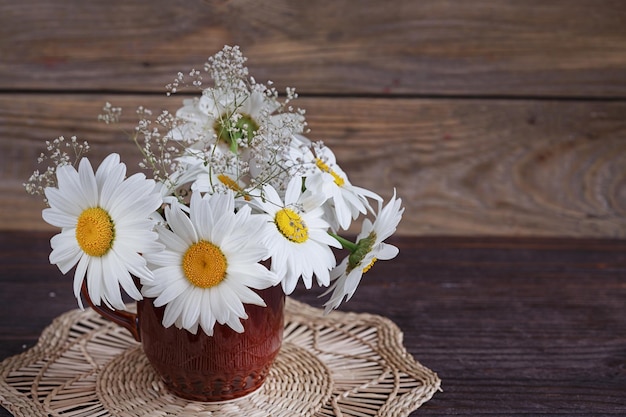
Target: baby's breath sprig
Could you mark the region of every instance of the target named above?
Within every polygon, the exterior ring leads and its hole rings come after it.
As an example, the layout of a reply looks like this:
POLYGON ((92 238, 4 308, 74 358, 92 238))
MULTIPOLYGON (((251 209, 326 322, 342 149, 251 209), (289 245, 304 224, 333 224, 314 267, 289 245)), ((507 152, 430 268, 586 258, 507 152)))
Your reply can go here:
POLYGON ((122 107, 113 107, 110 102, 106 102, 102 109, 102 114, 98 115, 98 120, 108 124, 118 123, 122 113, 122 107))
POLYGON ((138 165, 143 169, 151 169, 153 172, 153 178, 157 181, 163 181, 167 180, 174 164, 174 158, 180 155, 184 150, 181 146, 174 141, 170 141, 168 135, 162 132, 163 128, 169 131, 174 128, 177 122, 175 116, 167 111, 162 111, 153 121, 153 115, 152 111, 142 106, 137 109, 139 120, 135 128, 135 132, 132 138, 143 157, 142 162, 138 165))
POLYGON ((248 69, 245 65, 247 58, 243 56, 238 46, 225 46, 223 49, 208 59, 204 66, 204 70, 210 73, 211 77, 214 81, 216 87, 227 86, 230 88, 242 87, 248 78, 249 74, 248 69))
POLYGON ((188 73, 189 81, 183 72, 178 72, 177 75, 173 81, 165 86, 166 90, 166 95, 169 96, 178 92, 181 88, 186 87, 193 87, 197 89, 201 89, 202 87, 203 80, 200 70, 193 69, 188 73))
MULTIPOLYGON (((56 169, 61 166, 70 164, 76 167, 84 155, 89 151, 90 147, 87 141, 79 142, 76 136, 72 136, 68 142, 62 135, 54 140, 45 142, 47 153, 41 153, 37 160, 38 164, 43 164, 46 160, 50 161, 49 165, 42 171, 36 169, 23 186, 30 195, 45 195, 45 187, 57 187, 56 169)), ((45 197, 43 201, 47 202, 45 197)))

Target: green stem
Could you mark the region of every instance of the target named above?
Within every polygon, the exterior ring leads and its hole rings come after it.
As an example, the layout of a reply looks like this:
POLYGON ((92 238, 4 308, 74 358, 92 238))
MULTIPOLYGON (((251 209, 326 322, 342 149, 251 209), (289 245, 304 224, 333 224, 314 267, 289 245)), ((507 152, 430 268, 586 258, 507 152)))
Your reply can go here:
POLYGON ((357 249, 357 244, 354 243, 340 236, 330 232, 327 233, 334 238, 341 244, 344 249, 348 249, 352 253, 356 251, 357 249))

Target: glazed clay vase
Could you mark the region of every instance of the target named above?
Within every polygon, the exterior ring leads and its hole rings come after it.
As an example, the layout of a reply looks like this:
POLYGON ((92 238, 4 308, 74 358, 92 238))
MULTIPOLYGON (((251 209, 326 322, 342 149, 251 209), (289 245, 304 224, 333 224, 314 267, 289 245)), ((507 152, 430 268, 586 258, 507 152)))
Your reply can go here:
POLYGON ((269 372, 272 362, 280 350, 283 334, 285 297, 280 285, 263 290, 257 291, 268 307, 262 307, 245 304, 248 319, 242 321, 244 332, 239 334, 227 326, 215 324, 213 336, 209 336, 200 329, 194 334, 174 326, 166 328, 162 324, 164 307, 154 307, 152 298, 137 302, 137 314, 121 311, 114 311, 105 307, 94 305, 88 297, 87 290, 83 286, 83 295, 94 310, 104 317, 128 329, 137 341, 141 342, 146 356, 169 390, 179 396, 190 400, 215 402, 235 399, 251 393, 261 387, 269 372))

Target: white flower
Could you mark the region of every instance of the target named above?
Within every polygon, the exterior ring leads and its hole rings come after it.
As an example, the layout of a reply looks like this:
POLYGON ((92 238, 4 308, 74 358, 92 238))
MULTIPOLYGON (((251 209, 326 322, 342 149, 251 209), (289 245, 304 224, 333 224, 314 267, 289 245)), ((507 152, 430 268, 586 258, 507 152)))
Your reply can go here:
POLYGON ((345 297, 347 301, 352 297, 363 276, 373 265, 378 260, 389 260, 395 257, 399 252, 398 247, 382 242, 395 232, 404 210, 401 206, 401 199, 396 199, 394 190, 394 195, 386 206, 381 208, 382 203, 379 203, 378 215, 373 223, 368 219, 363 220, 362 229, 357 238, 356 249, 337 266, 331 273, 332 285, 323 295, 333 292, 330 298, 324 305, 326 313, 338 307, 345 297))
POLYGON ((152 180, 147 180, 143 174, 136 174, 124 180, 126 168, 117 154, 111 154, 102 163, 95 174, 88 159, 84 158, 80 161, 78 171, 70 165, 59 166, 56 171, 58 188, 46 188, 45 193, 50 205, 42 214, 44 220, 54 226, 61 227, 62 231, 51 239, 52 251, 50 255, 50 262, 57 265, 64 274, 77 264, 74 277, 74 292, 81 307, 80 290, 86 275, 89 296, 96 306, 104 303, 117 309, 125 309, 121 295, 120 286, 135 300, 141 299, 141 294, 135 286, 131 274, 145 280, 152 280, 152 274, 146 266, 146 260, 140 255, 160 250, 161 246, 156 241, 157 235, 153 230, 153 223, 148 217, 161 205, 161 198, 152 180))
POLYGON ((366 189, 352 185, 347 176, 337 163, 334 153, 328 147, 317 145, 315 149, 315 159, 313 163, 316 168, 315 174, 307 177, 305 187, 315 193, 323 193, 329 198, 325 208, 330 215, 331 225, 335 231, 340 227, 345 230, 350 226, 352 220, 357 218, 360 214, 365 214, 372 209, 367 198, 371 198, 380 202, 381 198, 376 194, 366 189))
POLYGON ((235 151, 239 144, 235 140, 245 138, 251 140, 262 125, 266 123, 273 123, 279 125, 282 115, 271 115, 278 108, 279 104, 259 91, 248 91, 240 87, 235 90, 229 86, 221 88, 206 88, 199 99, 187 99, 183 101, 183 106, 175 114, 181 121, 169 134, 172 139, 190 143, 193 148, 199 149, 208 144, 221 143, 235 151))
POLYGON ((253 203, 264 212, 263 216, 267 225, 262 234, 262 242, 269 250, 271 258, 271 268, 282 280, 282 286, 285 293, 290 294, 295 288, 301 275, 306 288, 311 288, 314 273, 319 285, 325 286, 329 284, 329 271, 334 267, 336 262, 330 246, 340 247, 337 240, 331 237, 327 232, 329 225, 322 217, 323 213, 321 206, 325 200, 324 196, 301 192, 302 177, 294 177, 287 186, 285 194, 284 203, 274 188, 270 186, 264 186, 262 197, 255 197, 253 203))
POLYGON ((196 334, 199 325, 208 335, 212 335, 215 323, 226 324, 236 331, 243 332, 243 327, 239 319, 247 319, 244 303, 265 306, 264 300, 251 289, 265 289, 278 283, 278 277, 258 262, 267 258, 267 250, 255 240, 263 226, 258 215, 251 215, 251 209, 246 206, 235 213, 233 193, 206 195, 203 199, 199 192, 194 192, 191 197, 189 217, 177 203, 166 207, 165 216, 171 231, 163 227, 159 228, 160 240, 167 246, 163 252, 149 255, 148 259, 154 267, 154 281, 143 283, 142 291, 145 297, 155 298, 154 303, 157 307, 166 305, 163 320, 164 327, 174 325, 196 334))

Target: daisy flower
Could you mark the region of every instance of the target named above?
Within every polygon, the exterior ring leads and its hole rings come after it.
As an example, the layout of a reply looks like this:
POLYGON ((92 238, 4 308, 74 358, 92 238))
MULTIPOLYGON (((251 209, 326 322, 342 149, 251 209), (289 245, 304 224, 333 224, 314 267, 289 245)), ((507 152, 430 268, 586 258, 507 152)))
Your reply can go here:
POLYGON ((52 251, 50 255, 50 262, 57 265, 63 275, 76 265, 74 277, 74 293, 81 307, 80 289, 86 276, 89 296, 95 305, 105 304, 116 309, 124 309, 120 287, 135 300, 142 299, 141 294, 135 286, 131 274, 147 281, 152 280, 152 274, 146 266, 146 260, 140 255, 161 250, 161 245, 156 242, 158 236, 153 230, 153 222, 148 218, 161 204, 161 196, 156 190, 154 181, 146 179, 143 174, 136 174, 124 180, 126 168, 117 154, 111 154, 102 163, 95 174, 88 159, 82 158, 77 171, 71 164, 57 167, 56 173, 58 188, 49 187, 44 190, 50 206, 42 211, 43 220, 54 226, 59 227, 63 230, 51 239, 52 251))
POLYGON ((201 97, 197 99, 185 99, 181 108, 177 110, 176 115, 181 122, 169 132, 169 137, 175 140, 187 142, 193 142, 190 147, 198 149, 209 143, 215 143, 216 138, 219 143, 227 145, 235 153, 241 139, 251 140, 263 124, 267 123, 282 126, 281 120, 286 116, 279 114, 272 115, 279 107, 278 102, 257 90, 249 91, 241 87, 234 90, 231 86, 204 89, 201 97))
POLYGON ((324 304, 326 313, 338 307, 345 297, 347 301, 352 297, 363 276, 374 264, 378 260, 389 260, 398 255, 398 248, 383 241, 395 232, 404 210, 401 206, 401 199, 396 199, 395 190, 394 195, 386 206, 381 209, 382 203, 379 203, 378 215, 373 223, 368 219, 363 220, 362 229, 357 238, 357 243, 348 246, 354 246, 350 255, 344 259, 331 273, 332 285, 322 296, 332 293, 329 300, 324 304))
POLYGON ((243 303, 265 306, 264 300, 252 289, 264 289, 278 284, 278 277, 258 262, 267 259, 267 251, 255 238, 263 227, 259 217, 251 214, 251 208, 246 206, 235 212, 233 192, 201 196, 197 191, 191 197, 188 216, 178 203, 165 208, 165 216, 170 229, 160 226, 158 230, 160 241, 167 247, 161 252, 152 254, 147 258, 153 266, 154 280, 145 282, 142 288, 143 296, 155 298, 154 305, 158 307, 165 305, 163 324, 166 328, 174 324, 195 334, 200 326, 208 335, 212 335, 215 323, 225 324, 238 332, 244 331, 240 319, 248 318, 243 303))
POLYGON ((371 198, 380 202, 381 198, 373 192, 363 188, 352 185, 344 171, 338 166, 334 153, 325 145, 315 144, 315 157, 313 164, 316 168, 313 175, 306 177, 306 188, 316 193, 324 193, 329 198, 326 208, 331 220, 331 225, 335 231, 340 227, 345 230, 350 226, 351 222, 361 214, 366 214, 368 210, 373 211, 367 199, 371 198))
POLYGON ((283 202, 274 188, 268 185, 263 188, 263 196, 254 198, 253 203, 264 212, 263 216, 267 226, 262 234, 262 242, 269 250, 271 258, 271 268, 281 279, 283 289, 286 294, 293 292, 301 276, 306 288, 311 288, 313 274, 317 277, 318 285, 328 286, 330 281, 329 271, 334 267, 336 262, 330 246, 340 247, 339 242, 327 233, 329 225, 322 217, 324 213, 321 206, 325 200, 324 196, 307 192, 301 193, 302 177, 295 177, 288 183, 283 202))

